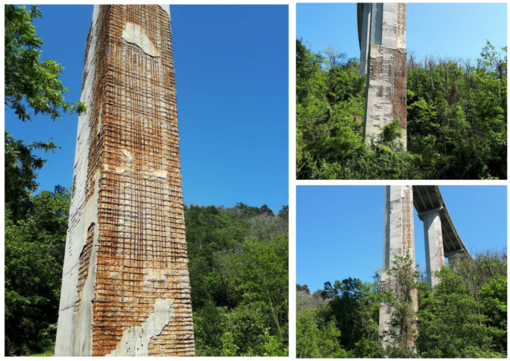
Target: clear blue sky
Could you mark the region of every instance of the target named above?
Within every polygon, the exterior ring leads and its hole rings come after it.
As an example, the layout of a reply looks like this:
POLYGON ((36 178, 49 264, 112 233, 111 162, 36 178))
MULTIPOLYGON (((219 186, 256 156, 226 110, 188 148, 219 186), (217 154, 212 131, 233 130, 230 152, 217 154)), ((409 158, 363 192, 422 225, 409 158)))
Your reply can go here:
MULTIPOLYGON (((435 56, 470 59, 476 60, 488 39, 498 50, 507 44, 507 3, 448 3, 428 3, 424 4, 414 3, 407 3, 406 12, 407 17, 406 28, 407 32, 406 36, 408 53, 414 51, 418 57, 435 56)), ((308 47, 316 52, 324 50, 329 46, 335 46, 349 57, 359 57, 359 45, 357 29, 356 3, 340 3, 338 4, 297 4, 297 34, 302 37, 308 47)))
MULTIPOLYGON (((288 6, 218 6, 172 5, 171 9, 183 180, 185 204, 234 206, 239 201, 256 207, 266 204, 275 211, 288 204, 288 6)), ((34 21, 38 32, 44 43, 43 56, 57 61, 65 67, 63 82, 71 91, 65 98, 70 101, 78 101, 80 96, 85 43, 92 17, 93 6, 42 6, 43 17, 34 21)), ((46 141, 50 138, 63 148, 47 156, 50 160, 39 173, 40 189, 53 190, 55 185, 71 187, 77 126, 77 115, 66 116, 55 122, 40 115, 33 117, 32 123, 21 123, 9 108, 6 112, 6 128, 17 139, 46 141)))
MULTIPOLYGON (((296 262, 297 272, 296 280, 299 285, 307 284, 312 292, 323 288, 324 282, 339 280, 351 277, 371 282, 374 270, 383 267, 384 186, 297 186, 297 258, 296 262)), ((507 186, 439 186, 451 217, 460 236, 470 252, 494 248, 499 250, 507 246, 507 186)), ((425 253, 423 224, 414 212, 416 262, 425 269, 425 253)))

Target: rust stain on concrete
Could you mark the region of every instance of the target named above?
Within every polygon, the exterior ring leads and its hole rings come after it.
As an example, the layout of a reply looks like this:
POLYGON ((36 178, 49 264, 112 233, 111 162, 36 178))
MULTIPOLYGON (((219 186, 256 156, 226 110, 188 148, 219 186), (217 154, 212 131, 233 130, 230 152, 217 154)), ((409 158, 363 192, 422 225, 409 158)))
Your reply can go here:
MULTIPOLYGON (((171 29, 168 13, 160 5, 100 5, 97 17, 97 37, 95 41, 87 40, 87 52, 94 52, 93 101, 90 105, 89 138, 85 202, 97 196, 97 220, 89 234, 80 260, 76 307, 80 307, 83 284, 87 278, 86 267, 90 238, 97 234, 97 244, 91 315, 91 325, 74 325, 89 330, 90 350, 73 346, 69 347, 75 355, 104 356, 110 354, 120 354, 120 341, 134 342, 129 336, 144 327, 153 333, 145 345, 148 356, 194 356, 195 351, 182 191, 176 98, 171 29)), ((85 70, 84 79, 89 75, 85 70)))

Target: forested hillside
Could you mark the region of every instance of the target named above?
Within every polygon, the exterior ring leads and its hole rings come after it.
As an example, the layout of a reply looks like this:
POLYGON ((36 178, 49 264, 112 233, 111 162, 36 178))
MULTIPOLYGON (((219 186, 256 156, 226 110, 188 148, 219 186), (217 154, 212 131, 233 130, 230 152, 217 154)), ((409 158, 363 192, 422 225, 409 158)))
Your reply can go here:
POLYGON ((440 283, 431 289, 420 272, 406 272, 412 264, 410 258, 399 258, 391 271, 404 291, 400 297, 387 292, 381 293, 379 275, 374 275, 374 282, 363 282, 357 279, 348 278, 333 284, 326 282, 324 289, 311 293, 306 285, 297 285, 297 326, 297 357, 302 358, 459 358, 507 358, 507 257, 506 252, 487 252, 474 255, 474 260, 467 257, 460 257, 439 272, 440 283), (382 301, 390 303, 395 307, 389 333, 394 341, 384 350, 380 343, 379 328, 379 308, 382 301), (414 313, 411 306, 412 302, 409 290, 418 288, 418 312, 414 313), (409 339, 414 343, 414 347, 407 346, 409 339))
POLYGON ((266 206, 259 208, 240 203, 234 208, 203 207, 190 206, 185 213, 187 242, 190 261, 191 284, 197 356, 287 356, 288 348, 288 211, 286 206, 276 215, 266 206))
MULTIPOLYGON (((188 246, 197 355, 286 355, 288 350, 288 211, 286 206, 277 215, 266 206, 259 208, 240 204, 232 208, 191 206, 184 208, 188 246)), ((56 186, 55 192, 43 191, 34 196, 38 187, 36 175, 46 161, 33 154, 35 149, 54 150, 55 146, 50 143, 38 143, 27 145, 6 134, 5 165, 6 189, 5 224, 5 355, 53 354, 59 303, 70 197, 68 190, 56 186)))
POLYGON ((380 137, 372 140, 370 145, 365 144, 362 133, 365 101, 365 76, 359 77, 359 59, 349 59, 343 54, 332 52, 330 47, 323 55, 309 50, 302 39, 298 39, 296 65, 297 104, 296 109, 297 133, 296 166, 298 179, 507 179, 507 60, 506 47, 500 52, 489 43, 482 50, 480 59, 472 62, 433 58, 418 61, 409 53, 407 71, 407 120, 408 150, 404 152, 398 138, 400 127, 398 122, 387 125, 380 137))

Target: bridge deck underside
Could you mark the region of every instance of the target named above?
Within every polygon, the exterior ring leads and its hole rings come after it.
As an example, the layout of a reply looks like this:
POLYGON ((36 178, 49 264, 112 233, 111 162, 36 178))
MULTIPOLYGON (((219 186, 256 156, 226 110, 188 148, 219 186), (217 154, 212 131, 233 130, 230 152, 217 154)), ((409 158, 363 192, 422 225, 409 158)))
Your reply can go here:
POLYGON ((443 238, 444 252, 445 257, 449 257, 457 253, 469 253, 458 233, 449 214, 443 198, 438 186, 413 186, 413 194, 414 206, 418 212, 425 212, 440 208, 439 212, 441 221, 443 238))

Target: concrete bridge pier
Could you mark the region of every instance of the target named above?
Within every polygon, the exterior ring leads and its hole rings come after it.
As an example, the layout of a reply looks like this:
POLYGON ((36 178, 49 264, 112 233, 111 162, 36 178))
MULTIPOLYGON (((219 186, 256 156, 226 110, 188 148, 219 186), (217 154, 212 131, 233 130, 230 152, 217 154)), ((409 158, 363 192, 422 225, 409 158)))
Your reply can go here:
POLYGON ((195 350, 192 307, 184 217, 175 80, 170 12, 170 5, 95 5, 86 45, 81 98, 91 109, 79 116, 73 182, 73 191, 69 215, 55 351, 55 356, 195 356, 195 350))
POLYGON ((402 141, 405 149, 407 145, 407 112, 406 105, 407 93, 406 70, 406 5, 402 3, 359 3, 357 8, 358 30, 360 49, 360 75, 367 75, 366 86, 366 98, 364 128, 364 139, 370 145, 370 140, 381 133, 384 126, 396 120, 400 121, 402 129, 402 141))
MULTIPOLYGON (((387 270, 392 268, 396 256, 404 256, 408 254, 415 263, 415 252, 413 214, 413 205, 424 224, 427 276, 429 285, 436 286, 440 280, 433 274, 445 266, 445 257, 447 257, 451 267, 455 267, 454 259, 459 255, 471 256, 461 239, 454 225, 438 186, 385 186, 384 217, 383 269, 381 273, 381 291, 391 291, 394 295, 400 295, 401 291, 395 279, 389 275, 387 270)), ((392 341, 389 337, 384 335, 389 329, 393 312, 391 305, 382 303, 380 308, 379 331, 382 346, 387 347, 392 341)), ((417 298, 417 290, 414 290, 412 295, 413 301, 413 311, 418 311, 417 298)), ((412 347, 410 339, 407 344, 412 347)))
MULTIPOLYGON (((400 291, 398 284, 395 278, 387 273, 387 269, 392 267, 396 256, 404 256, 408 254, 414 262, 415 258, 414 226, 413 207, 413 191, 412 186, 385 186, 385 205, 383 263, 383 269, 381 273, 381 287, 382 291, 389 291, 398 295, 400 291)), ((379 330, 379 334, 383 337, 382 342, 383 347, 389 345, 392 341, 388 336, 383 334, 390 329, 391 318, 394 310, 390 304, 382 303, 380 309, 379 330)), ((414 302, 413 309, 417 312, 417 290, 414 290, 412 295, 414 302)))
POLYGON ((444 255, 444 250, 442 230, 442 225, 440 215, 440 211, 443 207, 438 208, 423 212, 419 212, 418 215, 423 222, 424 226, 426 261, 427 283, 433 287, 439 283, 439 279, 434 273, 445 266, 444 255))

